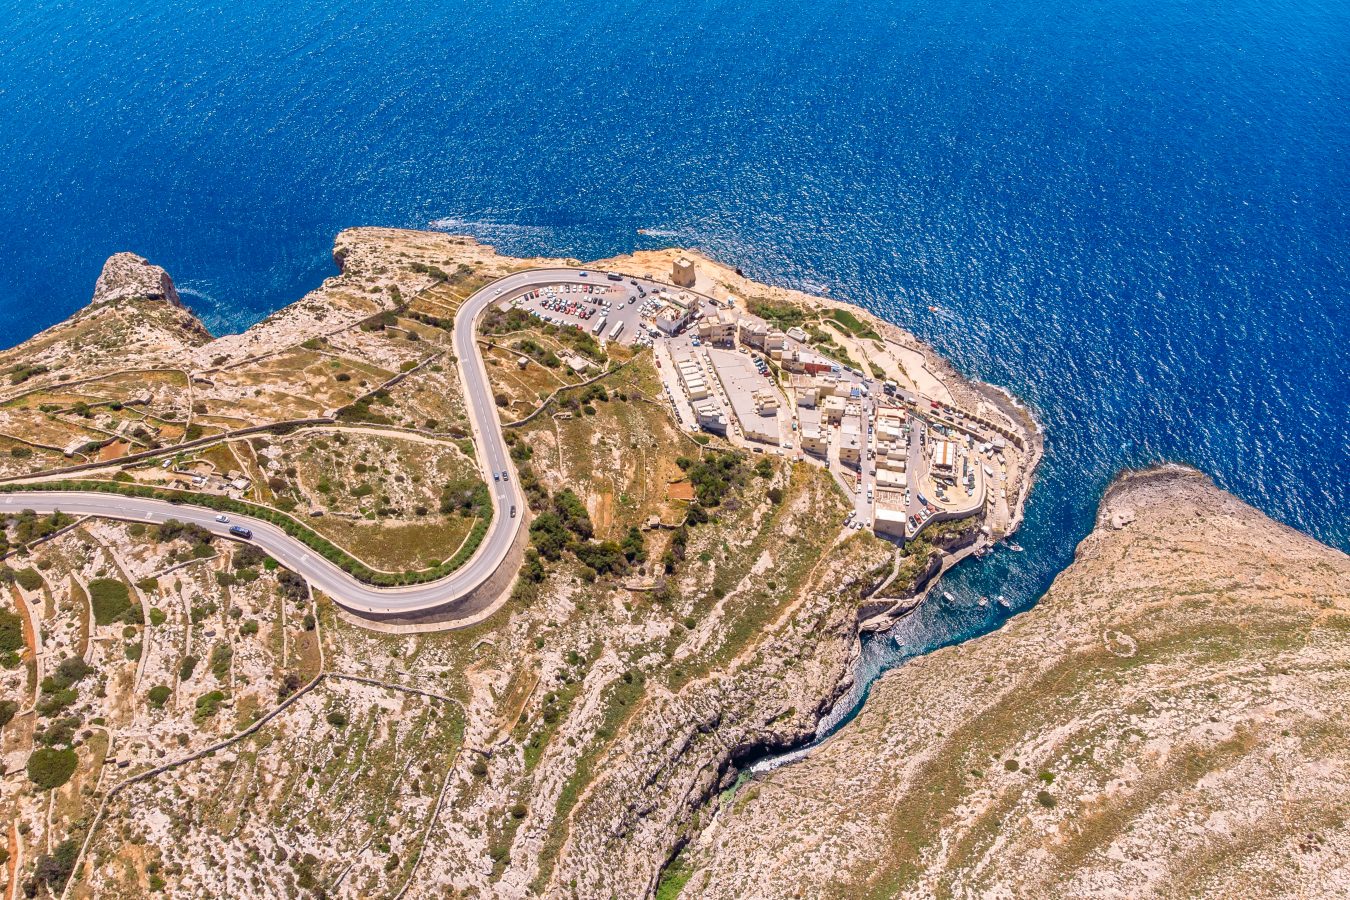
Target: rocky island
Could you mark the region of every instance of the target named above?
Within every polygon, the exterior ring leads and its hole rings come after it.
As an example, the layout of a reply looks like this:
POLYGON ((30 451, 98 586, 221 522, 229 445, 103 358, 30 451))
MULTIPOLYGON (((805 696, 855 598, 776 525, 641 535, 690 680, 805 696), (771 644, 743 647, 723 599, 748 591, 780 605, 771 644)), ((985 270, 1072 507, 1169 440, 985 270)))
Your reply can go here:
MULTIPOLYGON (((920 602, 944 569, 1015 531, 1042 447, 1033 418, 1002 391, 961 377, 916 338, 852 305, 764 285, 694 252, 654 251, 594 262, 506 257, 470 239, 434 232, 355 228, 336 238, 338 276, 239 335, 212 337, 182 304, 167 272, 130 253, 110 258, 88 308, 0 356, 0 663, 6 897, 434 897, 851 896, 983 891, 1042 894, 1065 882, 1090 892, 1173 877, 1167 866, 1137 864, 1151 815, 1217 793, 1251 766, 1252 805, 1169 836, 1197 883, 1226 867, 1221 851, 1275 835, 1273 793, 1290 778, 1339 778, 1313 765, 1312 741, 1337 739, 1312 713, 1330 686, 1345 602, 1345 557, 1268 522, 1187 471, 1133 475, 1111 490, 1100 526, 1042 604, 1002 631, 888 674, 858 721, 799 765, 748 781, 742 767, 767 752, 804 745, 849 683, 862 629, 884 627, 920 602), (1289 770, 1259 768, 1277 743, 1289 770)), ((1318 854, 1340 846, 1328 804, 1289 814, 1318 854)), ((1307 863, 1306 885, 1329 884, 1330 869, 1307 863)))

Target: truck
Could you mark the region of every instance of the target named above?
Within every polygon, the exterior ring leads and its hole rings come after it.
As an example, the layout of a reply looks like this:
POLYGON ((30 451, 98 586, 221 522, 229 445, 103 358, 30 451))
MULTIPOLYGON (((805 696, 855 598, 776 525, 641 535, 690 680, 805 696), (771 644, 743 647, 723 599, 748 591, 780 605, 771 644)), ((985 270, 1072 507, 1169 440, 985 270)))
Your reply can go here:
POLYGON ((618 282, 622 281, 622 274, 611 272, 606 274, 607 279, 611 281, 618 282))
POLYGON ((592 334, 598 336, 603 332, 606 324, 607 316, 602 314, 592 328, 592 334))
POLYGON ((240 525, 232 525, 229 529, 229 533, 233 536, 248 540, 253 537, 251 530, 240 525))
POLYGON ((608 335, 608 340, 613 340, 617 339, 624 329, 624 321, 618 321, 608 335))

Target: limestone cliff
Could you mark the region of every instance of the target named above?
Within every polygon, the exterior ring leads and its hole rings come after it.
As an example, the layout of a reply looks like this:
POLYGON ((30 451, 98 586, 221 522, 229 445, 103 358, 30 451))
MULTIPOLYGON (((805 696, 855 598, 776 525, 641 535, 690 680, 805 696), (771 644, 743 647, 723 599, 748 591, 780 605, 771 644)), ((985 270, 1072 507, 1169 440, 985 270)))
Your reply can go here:
POLYGON ((182 306, 181 300, 170 276, 164 269, 133 253, 121 252, 113 255, 107 260, 95 285, 92 304, 99 305, 125 298, 138 296, 158 300, 164 300, 175 306, 182 306))
POLYGON ((1122 477, 1107 494, 1095 529, 1040 603, 998 632, 930 655, 884 676, 857 721, 807 760, 742 788, 677 864, 688 897, 1026 896, 1345 896, 1350 889, 1350 835, 1345 812, 1350 796, 1350 733, 1340 711, 1350 683, 1350 558, 1263 516, 1190 470, 1171 467, 1122 477))

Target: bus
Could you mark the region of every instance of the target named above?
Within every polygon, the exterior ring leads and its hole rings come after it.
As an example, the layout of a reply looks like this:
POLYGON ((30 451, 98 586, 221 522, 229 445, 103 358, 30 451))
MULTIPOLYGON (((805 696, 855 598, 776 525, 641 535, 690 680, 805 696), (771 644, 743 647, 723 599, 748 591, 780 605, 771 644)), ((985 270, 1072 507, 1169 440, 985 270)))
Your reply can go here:
POLYGON ((606 315, 601 315, 592 328, 592 334, 598 337, 603 331, 606 323, 607 317, 606 315))
POLYGON ((608 335, 608 340, 613 340, 617 339, 624 329, 624 321, 618 321, 608 335))

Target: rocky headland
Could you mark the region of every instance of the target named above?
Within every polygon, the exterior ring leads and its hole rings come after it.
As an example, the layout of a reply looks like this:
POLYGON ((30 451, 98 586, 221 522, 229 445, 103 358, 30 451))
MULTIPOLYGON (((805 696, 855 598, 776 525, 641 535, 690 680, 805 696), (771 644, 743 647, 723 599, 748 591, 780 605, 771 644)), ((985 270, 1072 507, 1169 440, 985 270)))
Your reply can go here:
POLYGON ((925 656, 883 676, 857 720, 803 761, 741 785, 679 860, 686 896, 713 897, 1221 897, 1339 897, 1350 891, 1350 735, 1340 709, 1350 681, 1350 558, 1256 512, 1191 469, 1171 466, 1121 475, 1102 502, 1096 527, 1043 599, 995 633, 925 656))

